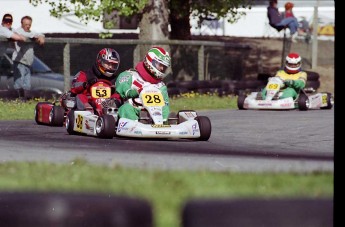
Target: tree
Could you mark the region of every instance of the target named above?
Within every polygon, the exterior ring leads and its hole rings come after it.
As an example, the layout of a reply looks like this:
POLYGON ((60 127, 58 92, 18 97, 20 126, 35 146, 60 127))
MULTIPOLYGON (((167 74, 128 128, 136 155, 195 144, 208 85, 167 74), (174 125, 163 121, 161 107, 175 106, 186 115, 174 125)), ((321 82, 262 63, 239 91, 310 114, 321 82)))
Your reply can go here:
POLYGON ((219 19, 225 16, 230 23, 236 22, 241 16, 245 14, 243 11, 238 11, 239 8, 250 8, 253 0, 175 0, 110 0, 46 0, 31 0, 31 3, 35 6, 44 2, 51 6, 50 13, 53 16, 58 18, 67 13, 74 13, 82 22, 87 23, 90 21, 103 21, 104 13, 110 14, 115 11, 121 16, 139 15, 140 38, 149 38, 154 40, 163 39, 179 39, 183 40, 190 39, 191 35, 190 30, 190 16, 194 18, 198 18, 199 27, 204 20, 213 19, 219 19), (170 38, 168 31, 169 21, 171 26, 170 38))

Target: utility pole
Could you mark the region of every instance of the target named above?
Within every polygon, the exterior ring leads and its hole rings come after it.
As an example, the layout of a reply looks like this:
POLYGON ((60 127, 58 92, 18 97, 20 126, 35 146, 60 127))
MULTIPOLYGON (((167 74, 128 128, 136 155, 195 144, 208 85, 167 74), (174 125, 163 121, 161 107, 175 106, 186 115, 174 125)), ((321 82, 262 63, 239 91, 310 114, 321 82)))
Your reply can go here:
POLYGON ((313 24, 313 32, 312 37, 313 35, 312 48, 312 69, 314 69, 317 67, 318 49, 318 38, 317 40, 318 32, 318 12, 319 0, 318 0, 316 4, 316 6, 314 6, 313 24))

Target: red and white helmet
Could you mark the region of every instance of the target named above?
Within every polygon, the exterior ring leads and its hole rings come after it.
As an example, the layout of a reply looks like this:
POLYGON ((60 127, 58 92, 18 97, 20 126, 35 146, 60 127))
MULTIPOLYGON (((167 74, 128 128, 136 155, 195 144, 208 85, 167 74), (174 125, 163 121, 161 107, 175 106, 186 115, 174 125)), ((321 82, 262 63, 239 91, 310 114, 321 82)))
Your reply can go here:
POLYGON ((170 67, 170 63, 171 59, 169 53, 162 48, 160 47, 152 47, 148 52, 145 57, 144 60, 144 64, 146 68, 150 73, 153 78, 162 80, 166 77, 167 73, 166 72, 168 67, 170 67))
POLYGON ((286 56, 285 71, 292 74, 299 72, 301 68, 301 58, 299 54, 295 53, 291 53, 286 56))
POLYGON ((96 64, 99 71, 104 75, 108 77, 110 77, 114 75, 118 68, 120 63, 120 59, 119 55, 114 49, 110 48, 102 48, 104 49, 100 50, 97 56, 96 60, 96 64))

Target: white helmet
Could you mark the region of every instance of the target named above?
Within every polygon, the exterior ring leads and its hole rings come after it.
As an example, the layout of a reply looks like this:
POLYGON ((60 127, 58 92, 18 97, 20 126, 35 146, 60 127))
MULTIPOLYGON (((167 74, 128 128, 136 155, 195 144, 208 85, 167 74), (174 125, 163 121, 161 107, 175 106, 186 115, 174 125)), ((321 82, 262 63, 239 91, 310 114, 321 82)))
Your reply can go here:
POLYGON ((168 67, 170 67, 170 63, 171 59, 168 52, 163 49, 164 48, 158 47, 152 47, 148 52, 145 57, 144 62, 146 69, 150 72, 151 76, 157 79, 163 80, 166 76, 167 74, 166 72, 168 67))
POLYGON ((286 72, 293 74, 299 72, 301 68, 301 58, 299 54, 295 53, 291 53, 287 55, 286 58, 285 68, 286 72))

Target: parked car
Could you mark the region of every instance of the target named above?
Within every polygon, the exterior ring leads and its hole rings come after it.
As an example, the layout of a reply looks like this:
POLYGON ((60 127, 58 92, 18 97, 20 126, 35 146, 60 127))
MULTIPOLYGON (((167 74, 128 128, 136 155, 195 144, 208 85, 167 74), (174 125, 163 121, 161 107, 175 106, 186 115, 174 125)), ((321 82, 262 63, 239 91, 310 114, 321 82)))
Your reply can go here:
MULTIPOLYGON (((31 83, 31 90, 29 91, 28 98, 37 98, 41 97, 46 99, 55 98, 59 97, 64 91, 64 75, 62 74, 53 72, 50 67, 45 64, 42 60, 35 56, 34 61, 32 66, 31 83)), ((14 99, 18 97, 17 91, 14 88, 14 80, 13 67, 12 54, 15 49, 8 48, 5 54, 0 57, 0 98, 9 99, 14 99)), ((70 80, 72 80, 72 76, 70 80)))

